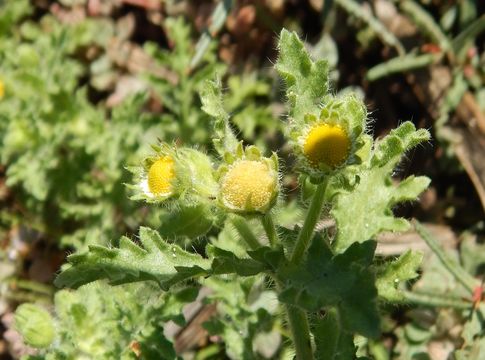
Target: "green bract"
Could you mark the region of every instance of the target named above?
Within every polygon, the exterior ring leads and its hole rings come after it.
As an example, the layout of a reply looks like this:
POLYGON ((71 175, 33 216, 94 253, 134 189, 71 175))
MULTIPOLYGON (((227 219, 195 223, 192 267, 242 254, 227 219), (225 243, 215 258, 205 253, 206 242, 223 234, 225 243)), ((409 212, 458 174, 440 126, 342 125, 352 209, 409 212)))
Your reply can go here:
POLYGON ((362 101, 355 97, 355 95, 350 94, 338 97, 326 97, 323 103, 322 108, 318 117, 312 114, 307 114, 301 123, 290 121, 290 137, 302 170, 317 179, 331 172, 353 164, 359 164, 361 160, 358 155, 358 151, 364 144, 366 138, 365 134, 367 117, 366 109, 362 101), (338 133, 331 133, 332 129, 339 129, 338 133), (331 161, 336 154, 337 161, 331 161))

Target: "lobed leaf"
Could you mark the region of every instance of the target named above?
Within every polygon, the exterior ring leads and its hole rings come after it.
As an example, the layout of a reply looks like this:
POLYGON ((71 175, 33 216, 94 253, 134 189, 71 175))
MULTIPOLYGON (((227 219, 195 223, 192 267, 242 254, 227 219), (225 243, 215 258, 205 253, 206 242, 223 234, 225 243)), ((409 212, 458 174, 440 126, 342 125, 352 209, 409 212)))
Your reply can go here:
POLYGON ((329 92, 328 77, 328 64, 326 60, 320 60, 313 62, 297 34, 283 29, 281 33, 278 45, 279 55, 275 68, 287 84, 287 95, 290 108, 290 115, 297 122, 303 120, 304 115, 311 113, 318 117, 318 105, 322 102, 324 97, 329 92))
POLYGON ((167 290, 171 285, 189 278, 205 274, 210 265, 210 261, 203 258, 199 255, 186 252, 177 245, 166 243, 157 232, 143 226, 140 230, 140 241, 143 247, 139 246, 126 237, 121 238, 119 248, 108 248, 100 246, 90 246, 87 253, 70 255, 68 259, 71 266, 61 272, 55 281, 55 286, 77 288, 82 285, 101 279, 107 279, 112 285, 148 280, 156 281, 162 289, 167 290))
POLYGON ((334 255, 323 239, 317 235, 309 249, 307 257, 301 265, 295 265, 291 263, 282 264, 278 271, 277 276, 284 285, 279 297, 280 301, 314 312, 323 309, 337 309, 341 315, 340 319, 343 331, 356 332, 368 337, 376 337, 379 333, 379 317, 376 301, 377 293, 374 275, 370 269, 376 245, 374 241, 353 244, 342 254, 334 255))
POLYGON ((333 310, 328 311, 322 319, 315 319, 313 331, 316 346, 315 353, 315 358, 321 360, 345 360, 355 358, 356 354, 356 348, 354 344, 353 334, 342 331, 340 320, 340 315, 337 310, 333 309, 333 310))
POLYGON ((418 275, 417 271, 423 259, 423 254, 420 252, 409 250, 397 259, 384 265, 380 270, 377 276, 376 286, 377 286, 379 296, 389 301, 397 301, 404 300, 404 296, 398 288, 399 282, 407 281, 416 278, 418 275))
POLYGON ((426 189, 430 181, 427 177, 417 177, 411 176, 405 179, 397 186, 393 185, 392 174, 396 165, 400 162, 406 151, 429 139, 429 133, 425 130, 416 130, 413 124, 409 122, 405 122, 383 139, 375 144, 372 154, 368 162, 361 165, 356 177, 357 181, 352 190, 338 194, 335 201, 335 205, 331 212, 336 221, 337 227, 337 232, 333 247, 336 252, 340 253, 344 251, 355 242, 362 242, 372 238, 382 231, 406 231, 409 227, 409 222, 402 218, 395 218, 392 212, 392 207, 402 201, 415 200, 420 193, 426 189))
POLYGON ((210 245, 207 248, 207 253, 213 257, 212 268, 212 274, 222 274, 235 273, 241 276, 249 276, 259 274, 265 269, 263 264, 252 259, 244 258, 242 259, 235 256, 232 252, 220 249, 210 245))
POLYGON ((485 305, 481 304, 476 310, 471 313, 469 319, 464 325, 461 335, 463 339, 463 344, 460 349, 454 352, 454 355, 457 360, 480 359, 485 356, 485 339, 483 329, 483 315, 485 311, 485 305))
POLYGON ((224 108, 220 80, 216 81, 206 81, 200 93, 201 100, 203 105, 202 110, 215 119, 214 124, 214 131, 213 142, 216 149, 221 156, 226 152, 234 152, 238 142, 229 125, 229 115, 224 108))

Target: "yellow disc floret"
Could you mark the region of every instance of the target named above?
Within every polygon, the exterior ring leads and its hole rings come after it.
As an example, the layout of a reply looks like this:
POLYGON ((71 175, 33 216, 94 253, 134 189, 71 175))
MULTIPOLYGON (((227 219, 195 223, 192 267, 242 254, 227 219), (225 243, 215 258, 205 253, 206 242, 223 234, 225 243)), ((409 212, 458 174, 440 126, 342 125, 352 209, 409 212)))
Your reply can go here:
POLYGON ((339 166, 345 162, 349 155, 351 145, 351 141, 346 131, 337 125, 321 124, 312 128, 305 139, 303 147, 304 154, 312 166, 317 168, 323 164, 333 169, 339 166))
POLYGON ((5 87, 3 82, 2 81, 1 79, 0 81, 0 100, 4 97, 5 93, 5 87))
POLYGON ((148 187, 150 192, 154 195, 163 195, 170 194, 172 190, 172 182, 175 178, 174 163, 173 158, 169 156, 164 156, 154 162, 151 166, 148 173, 148 187))
POLYGON ((233 209, 244 211, 263 211, 268 208, 276 193, 277 189, 277 174, 265 163, 260 161, 244 160, 240 160, 231 167, 225 175, 222 181, 221 190, 222 197, 225 205, 233 209))

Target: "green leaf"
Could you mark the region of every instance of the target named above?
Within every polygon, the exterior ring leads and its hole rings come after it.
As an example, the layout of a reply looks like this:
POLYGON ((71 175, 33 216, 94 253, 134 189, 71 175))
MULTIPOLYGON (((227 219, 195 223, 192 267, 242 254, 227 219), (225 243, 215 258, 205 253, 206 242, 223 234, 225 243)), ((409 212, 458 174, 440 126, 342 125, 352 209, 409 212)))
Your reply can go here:
POLYGON ((354 344, 353 335, 350 333, 343 331, 340 322, 339 314, 336 308, 328 311, 322 319, 314 319, 314 324, 313 333, 316 347, 315 354, 315 358, 319 360, 345 360, 355 358, 356 352, 356 348, 354 344))
POLYGON ((395 47, 399 55, 403 55, 405 53, 405 49, 399 40, 377 17, 373 16, 372 12, 366 11, 364 9, 364 5, 357 1, 353 0, 336 0, 335 3, 343 8, 350 14, 354 16, 358 19, 364 22, 384 43, 390 46, 395 47))
POLYGON ((376 244, 373 240, 362 243, 355 243, 342 254, 333 255, 323 238, 317 235, 309 249, 307 257, 301 265, 295 265, 291 263, 286 263, 281 265, 277 275, 280 280, 284 285, 279 297, 281 301, 313 312, 328 308, 335 308, 339 310, 342 327, 346 332, 356 332, 368 337, 376 337, 379 333, 379 316, 376 303, 377 293, 374 276, 369 267, 372 262, 376 244))
POLYGON ((471 46, 476 38, 481 32, 485 31, 485 15, 483 15, 472 22, 457 36, 453 39, 452 44, 453 51, 458 57, 463 58, 465 54, 465 50, 470 46, 471 46))
POLYGON ((226 19, 230 12, 234 4, 233 0, 223 0, 217 5, 211 15, 210 24, 209 28, 204 31, 201 35, 195 47, 195 53, 191 61, 190 65, 190 69, 194 69, 200 62, 207 50, 213 38, 219 31, 225 23, 226 19))
POLYGON ((232 252, 220 249, 208 244, 207 253, 213 258, 212 265, 212 273, 216 275, 219 274, 226 274, 235 273, 241 276, 250 276, 258 274, 266 269, 263 264, 255 260, 246 258, 242 259, 235 256, 232 252))
POLYGON ((408 54, 408 55, 396 57, 389 60, 381 63, 369 69, 366 76, 369 81, 374 81, 378 79, 392 74, 399 73, 403 73, 412 70, 430 66, 433 63, 438 60, 438 56, 431 54, 418 55, 412 54, 408 54))
POLYGON ((195 287, 185 287, 178 291, 173 291, 164 294, 165 296, 161 305, 159 309, 157 307, 158 316, 161 320, 165 322, 172 321, 180 326, 186 326, 186 321, 183 312, 183 307, 189 303, 195 301, 199 293, 199 289, 195 287))
POLYGON ((409 250, 403 254, 396 260, 386 264, 382 267, 377 275, 377 279, 376 284, 379 296, 390 301, 397 301, 404 300, 404 297, 398 288, 399 282, 410 280, 416 278, 418 275, 417 271, 423 259, 423 254, 420 252, 409 250))
POLYGON ((15 29, 14 24, 21 19, 26 16, 33 12, 33 8, 30 4, 28 0, 19 0, 15 1, 10 1, 6 2, 2 1, 0 11, 0 34, 4 35, 8 34, 15 29))
MULTIPOLYGON (((218 316, 214 317, 203 325, 211 334, 221 336, 225 344, 225 351, 229 359, 252 360, 262 358, 256 355, 255 337, 259 334, 271 332, 273 328, 273 323, 279 321, 275 313, 278 311, 276 294, 266 289, 264 277, 260 276, 239 279, 233 275, 227 277, 211 277, 204 280, 204 285, 211 290, 207 300, 211 303, 217 303, 218 316)), ((279 340, 281 336, 279 331, 273 331, 279 340)))
POLYGON ((55 298, 56 340, 47 351, 46 359, 77 359, 81 353, 87 359, 135 359, 134 351, 135 345, 140 349, 140 359, 154 359, 173 360, 177 358, 171 342, 164 337, 163 327, 166 322, 172 320, 180 324, 184 324, 182 309, 185 304, 194 300, 197 295, 197 289, 192 288, 184 289, 178 292, 160 293, 160 289, 152 283, 144 283, 130 284, 113 287, 104 282, 99 282, 81 287, 75 291, 69 290, 61 290, 57 292, 55 298))
POLYGON ((238 142, 236 137, 232 131, 229 124, 229 115, 224 108, 220 81, 219 79, 215 81, 206 81, 200 93, 201 100, 203 105, 202 110, 212 117, 214 118, 214 125, 213 132, 214 130, 213 142, 216 149, 221 156, 226 152, 234 152, 238 142))
POLYGON ((275 68, 287 84, 287 95, 290 108, 290 115, 295 122, 303 121, 305 114, 311 113, 318 117, 319 106, 328 92, 328 64, 326 60, 320 60, 313 62, 297 34, 283 29, 281 33, 278 45, 279 55, 275 68))
POLYGON ((461 336, 464 342, 460 349, 455 352, 456 360, 481 359, 485 357, 485 339, 483 330, 484 330, 483 320, 485 311, 485 305, 481 304, 471 315, 468 321, 464 325, 461 336))
POLYGON ((278 247, 272 248, 267 246, 263 246, 253 251, 246 251, 250 257, 264 265, 265 269, 269 271, 276 271, 280 264, 284 262, 285 258, 284 251, 282 247, 278 247))
POLYGON ((52 343, 55 337, 55 330, 53 320, 50 314, 44 309, 34 304, 24 303, 18 307, 15 313, 15 327, 22 335, 26 343, 36 348, 46 348, 52 343))
POLYGON ((161 222, 161 226, 159 230, 161 236, 168 238, 177 238, 183 236, 191 239, 195 239, 204 235, 210 230, 214 223, 215 219, 213 209, 203 204, 200 204, 196 206, 182 207, 163 213, 160 218, 161 222))
POLYGON ((411 176, 405 179, 397 186, 393 185, 392 176, 394 169, 407 151, 420 143, 429 139, 429 133, 425 130, 416 130, 413 124, 409 122, 405 122, 380 141, 375 144, 370 159, 365 163, 356 168, 356 183, 352 190, 338 194, 335 201, 335 205, 331 212, 337 223, 337 235, 332 247, 336 252, 341 253, 355 242, 362 242, 372 238, 382 231, 406 231, 409 227, 409 222, 402 218, 395 218, 392 212, 392 207, 401 202, 415 200, 420 193, 426 189, 430 181, 427 177, 419 177, 411 176))
POLYGON ((198 255, 184 251, 178 245, 166 243, 157 232, 143 226, 140 230, 140 240, 142 247, 125 237, 120 238, 120 248, 108 248, 100 246, 90 246, 87 253, 70 255, 68 259, 71 266, 61 272, 55 281, 56 286, 62 287, 66 286, 75 288, 93 281, 107 278, 111 284, 115 285, 132 282, 148 280, 155 280, 165 291, 173 284, 189 278, 205 274, 210 265, 210 261, 198 255))
POLYGON ((212 259, 211 274, 229 274, 234 273, 243 276, 250 276, 265 272, 274 272, 284 259, 283 248, 274 249, 269 247, 260 247, 254 251, 246 251, 251 258, 239 258, 232 252, 218 248, 212 245, 208 245, 206 251, 212 259))
POLYGON ((429 36, 435 43, 439 45, 442 51, 448 51, 450 48, 450 42, 440 27, 435 21, 429 12, 427 11, 416 2, 412 0, 406 0, 401 3, 401 8, 405 13, 409 15, 411 19, 414 23, 421 31, 429 36))

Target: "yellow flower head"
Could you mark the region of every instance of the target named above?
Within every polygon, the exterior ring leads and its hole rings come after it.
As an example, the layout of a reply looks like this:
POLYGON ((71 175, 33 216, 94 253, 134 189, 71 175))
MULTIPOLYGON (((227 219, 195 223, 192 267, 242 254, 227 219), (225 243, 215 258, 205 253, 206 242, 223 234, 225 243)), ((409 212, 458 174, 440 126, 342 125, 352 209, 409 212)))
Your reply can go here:
POLYGON ((333 169, 338 167, 346 161, 349 155, 351 147, 351 141, 345 130, 338 125, 324 124, 315 125, 308 133, 304 141, 303 148, 303 152, 311 165, 316 168, 319 168, 321 164, 333 169))
POLYGON ((174 162, 172 156, 163 156, 154 162, 151 166, 148 172, 147 182, 150 193, 156 196, 161 195, 169 195, 172 191, 172 182, 175 178, 174 162))
POLYGON ((343 95, 338 97, 329 96, 325 98, 325 104, 319 110, 319 114, 309 113, 299 120, 290 124, 289 135, 295 150, 299 168, 311 177, 312 181, 316 183, 322 181, 325 176, 341 170, 347 166, 360 163, 362 159, 359 151, 367 141, 368 136, 365 132, 367 113, 365 106, 361 100, 352 95, 343 95))
POLYGON ((134 184, 126 184, 130 189, 134 190, 134 194, 129 198, 133 200, 142 200, 147 202, 179 207, 183 206, 190 207, 195 206, 200 203, 216 197, 220 186, 214 178, 214 170, 210 158, 205 154, 197 150, 183 147, 178 148, 165 143, 151 146, 155 153, 147 156, 142 160, 139 166, 130 167, 126 168, 134 174, 134 184))
POLYGON ((1 79, 0 82, 0 100, 4 97, 5 93, 5 86, 3 81, 1 79))
POLYGON ((240 160, 234 164, 223 177, 221 187, 222 200, 227 207, 237 210, 256 211, 262 212, 266 210, 270 205, 274 197, 278 182, 277 175, 267 164, 261 161, 247 160, 240 160))

